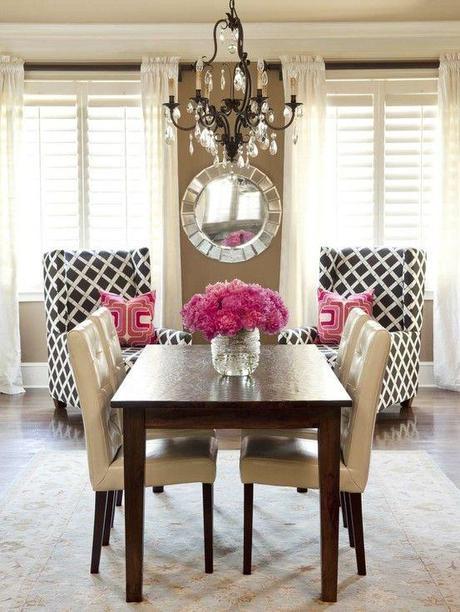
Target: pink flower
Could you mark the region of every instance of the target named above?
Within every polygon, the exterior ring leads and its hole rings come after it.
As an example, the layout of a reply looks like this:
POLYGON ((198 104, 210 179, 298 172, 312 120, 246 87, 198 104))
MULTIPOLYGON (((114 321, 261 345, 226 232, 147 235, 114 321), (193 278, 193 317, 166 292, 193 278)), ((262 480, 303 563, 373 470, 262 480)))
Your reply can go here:
POLYGON ((221 282, 207 286, 204 294, 195 294, 184 306, 181 312, 184 325, 188 330, 193 332, 200 331, 206 339, 210 340, 218 335, 232 336, 243 330, 251 331, 258 327, 263 333, 276 334, 287 324, 288 312, 279 294, 271 289, 264 288, 257 284, 246 284, 236 278, 230 282, 221 282))
POLYGON ((239 230, 232 232, 227 235, 222 242, 222 246, 229 246, 227 247, 238 246, 244 244, 248 242, 253 238, 255 234, 253 232, 245 230, 239 230))

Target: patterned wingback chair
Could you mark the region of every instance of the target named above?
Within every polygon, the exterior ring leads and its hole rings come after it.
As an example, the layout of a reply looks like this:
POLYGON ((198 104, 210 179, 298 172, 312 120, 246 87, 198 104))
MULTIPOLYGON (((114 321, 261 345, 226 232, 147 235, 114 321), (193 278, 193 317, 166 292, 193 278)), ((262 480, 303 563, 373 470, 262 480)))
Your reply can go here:
MULTIPOLYGON (((68 356, 67 343, 67 332, 87 318, 99 305, 100 290, 109 291, 121 295, 126 299, 150 291, 150 263, 149 252, 147 248, 128 251, 75 251, 55 250, 44 254, 44 285, 47 334, 49 391, 57 407, 71 406, 80 407, 76 388, 68 356)), ((186 332, 161 328, 156 328, 157 337, 159 344, 191 344, 193 338, 186 332)), ((143 347, 125 347, 123 353, 127 370, 131 368, 143 347)))
MULTIPOLYGON (((418 386, 420 339, 423 315, 426 256, 424 251, 412 248, 352 248, 336 249, 322 246, 320 253, 319 286, 329 291, 334 291, 342 295, 362 292, 368 289, 374 289, 375 299, 373 309, 373 317, 391 333, 391 350, 383 382, 379 406, 379 410, 398 403, 405 407, 410 406, 418 386)), ((299 344, 318 343, 318 335, 315 326, 283 330, 278 337, 279 344, 299 344)), ((318 344, 319 349, 324 353, 330 365, 334 366, 337 350, 336 346, 318 344)))

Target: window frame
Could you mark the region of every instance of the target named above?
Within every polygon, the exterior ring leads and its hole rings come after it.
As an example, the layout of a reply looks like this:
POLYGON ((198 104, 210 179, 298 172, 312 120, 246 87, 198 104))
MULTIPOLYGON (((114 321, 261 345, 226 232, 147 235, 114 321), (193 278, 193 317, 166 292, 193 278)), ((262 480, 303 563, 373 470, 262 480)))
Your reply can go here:
MULTIPOLYGON (((123 99, 123 106, 141 106, 141 88, 140 75, 136 73, 112 72, 92 74, 81 72, 75 72, 70 76, 68 72, 26 72, 24 84, 24 106, 34 106, 34 97, 39 98, 48 97, 50 106, 54 103, 53 98, 60 96, 75 96, 78 126, 78 165, 79 187, 78 205, 79 213, 79 242, 82 248, 89 248, 87 232, 88 226, 88 195, 85 184, 85 157, 83 151, 86 139, 85 132, 87 121, 87 105, 89 96, 118 96, 123 99)), ((28 290, 18 291, 18 302, 44 302, 44 291, 40 290, 28 290)), ((75 102, 63 100, 62 105, 68 104, 73 106, 75 102)), ((106 106, 113 106, 115 102, 109 101, 106 106)), ((41 229, 41 239, 43 239, 43 234, 41 229)))
MULTIPOLYGON (((428 95, 437 98, 438 92, 438 72, 430 70, 416 71, 398 71, 397 75, 392 71, 365 71, 351 70, 344 73, 336 71, 327 74, 326 85, 326 91, 327 97, 344 96, 351 105, 359 105, 364 95, 372 96, 374 119, 374 226, 373 231, 375 244, 384 244, 384 215, 385 193, 383 177, 383 172, 376 172, 375 167, 380 168, 384 171, 385 134, 385 97, 412 94, 417 96, 428 95)), ((433 300, 434 290, 425 290, 425 300, 433 300)))

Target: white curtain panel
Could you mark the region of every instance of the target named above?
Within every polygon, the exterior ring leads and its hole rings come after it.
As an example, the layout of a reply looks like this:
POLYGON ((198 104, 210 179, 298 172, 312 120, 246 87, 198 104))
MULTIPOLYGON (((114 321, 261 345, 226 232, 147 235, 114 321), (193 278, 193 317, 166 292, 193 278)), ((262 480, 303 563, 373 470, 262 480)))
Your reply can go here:
POLYGON ((436 283, 434 302, 434 373, 435 381, 438 386, 453 390, 460 391, 460 53, 441 56, 439 76, 439 100, 442 129, 441 136, 442 185, 441 190, 441 199, 438 212, 436 283))
POLYGON ((178 58, 144 58, 141 67, 141 83, 146 152, 147 178, 148 193, 151 207, 151 237, 150 252, 152 276, 152 289, 156 289, 157 297, 155 312, 155 325, 182 328, 180 312, 182 306, 181 279, 179 205, 177 147, 176 140, 169 144, 165 144, 165 119, 163 103, 169 100, 168 80, 173 79, 177 99, 178 58))
POLYGON ((0 392, 10 394, 25 392, 22 385, 18 299, 17 292, 15 240, 16 234, 15 216, 17 205, 16 193, 18 166, 22 137, 22 119, 24 72, 22 60, 2 55, 0 61, 0 392))
POLYGON ((294 58, 282 57, 282 61, 285 98, 290 101, 290 81, 292 76, 297 78, 297 100, 303 104, 301 108, 302 116, 297 119, 297 144, 293 142, 294 126, 289 127, 285 134, 283 218, 280 279, 280 292, 286 303, 290 314, 289 325, 293 326, 317 324, 317 306, 316 291, 318 286, 319 254, 322 239, 326 232, 327 221, 324 178, 325 163, 326 113, 326 86, 324 61, 320 58, 299 56, 294 58))

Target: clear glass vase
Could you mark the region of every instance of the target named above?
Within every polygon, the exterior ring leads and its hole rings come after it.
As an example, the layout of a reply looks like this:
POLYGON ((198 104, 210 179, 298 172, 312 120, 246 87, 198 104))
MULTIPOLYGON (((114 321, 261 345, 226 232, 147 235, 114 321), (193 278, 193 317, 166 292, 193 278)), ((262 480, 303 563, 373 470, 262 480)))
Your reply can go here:
POLYGON ((214 367, 219 374, 227 376, 243 376, 252 374, 259 364, 260 346, 260 338, 259 329, 251 331, 244 330, 233 336, 218 336, 211 341, 212 361, 214 367))

